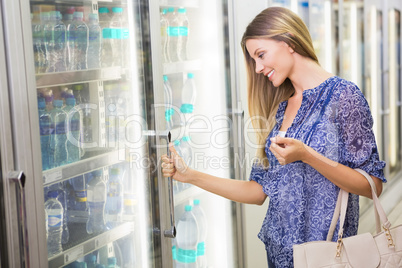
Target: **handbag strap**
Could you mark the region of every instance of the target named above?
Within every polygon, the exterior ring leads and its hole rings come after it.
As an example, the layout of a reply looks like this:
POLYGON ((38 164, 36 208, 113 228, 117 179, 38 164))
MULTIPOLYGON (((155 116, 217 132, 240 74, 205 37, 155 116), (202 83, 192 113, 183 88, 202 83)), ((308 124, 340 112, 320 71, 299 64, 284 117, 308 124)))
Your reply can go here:
MULTIPOLYGON (((344 222, 346 215, 347 205, 349 196, 347 192, 341 189, 339 191, 338 197, 333 216, 327 237, 327 241, 332 241, 334 231, 339 218, 340 216, 340 227, 339 234, 343 235, 343 230, 344 222)), ((374 204, 374 210, 376 221, 376 230, 378 234, 381 230, 380 221, 383 227, 389 229, 391 225, 380 203, 376 193, 376 188, 373 180, 370 175, 366 172, 360 169, 354 169, 363 175, 366 178, 370 185, 372 190, 372 197, 374 204)))

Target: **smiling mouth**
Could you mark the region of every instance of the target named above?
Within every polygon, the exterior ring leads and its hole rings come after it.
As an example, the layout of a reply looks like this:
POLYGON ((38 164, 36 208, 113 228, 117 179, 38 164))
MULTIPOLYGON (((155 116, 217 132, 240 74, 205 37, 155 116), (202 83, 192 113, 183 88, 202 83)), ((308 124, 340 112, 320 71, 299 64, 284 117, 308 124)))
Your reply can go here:
POLYGON ((267 77, 270 78, 274 72, 274 70, 273 70, 267 74, 267 77))

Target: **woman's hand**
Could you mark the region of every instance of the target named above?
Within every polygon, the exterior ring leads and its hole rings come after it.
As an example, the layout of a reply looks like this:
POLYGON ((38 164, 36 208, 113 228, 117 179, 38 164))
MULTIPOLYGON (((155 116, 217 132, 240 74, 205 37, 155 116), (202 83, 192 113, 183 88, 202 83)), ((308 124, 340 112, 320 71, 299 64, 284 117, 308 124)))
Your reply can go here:
POLYGON ((280 164, 283 165, 291 163, 296 161, 303 160, 307 152, 307 146, 302 142, 298 140, 290 138, 284 138, 279 136, 271 138, 271 143, 270 150, 274 155, 277 159, 280 164))
POLYGON ((181 182, 188 183, 189 176, 188 175, 190 169, 189 168, 185 162, 179 155, 175 149, 172 143, 169 144, 169 149, 171 153, 170 158, 166 155, 166 154, 162 156, 162 172, 164 177, 171 177, 176 180, 181 182))

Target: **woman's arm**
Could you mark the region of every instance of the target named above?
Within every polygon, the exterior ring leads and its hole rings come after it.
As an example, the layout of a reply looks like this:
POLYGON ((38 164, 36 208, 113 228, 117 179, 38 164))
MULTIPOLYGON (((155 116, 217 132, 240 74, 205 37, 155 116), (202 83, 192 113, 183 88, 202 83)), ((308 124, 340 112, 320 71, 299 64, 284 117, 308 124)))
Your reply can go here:
MULTIPOLYGON (((368 197, 372 199, 371 188, 365 177, 361 174, 353 169, 329 159, 315 151, 314 149, 297 140, 289 138, 276 137, 271 139, 272 144, 271 144, 270 149, 276 157, 281 165, 287 164, 296 161, 300 160, 312 167, 329 180, 340 188, 351 193, 368 197)), ((371 176, 375 183, 377 190, 378 197, 382 191, 382 182, 378 177, 371 176)))
POLYGON ((168 158, 167 155, 162 156, 163 163, 162 164, 162 170, 164 177, 173 177, 175 180, 186 183, 190 183, 207 191, 237 202, 252 204, 262 205, 267 197, 263 191, 261 185, 254 181, 242 181, 222 178, 206 174, 189 168, 178 154, 172 145, 170 144, 171 158, 168 158))

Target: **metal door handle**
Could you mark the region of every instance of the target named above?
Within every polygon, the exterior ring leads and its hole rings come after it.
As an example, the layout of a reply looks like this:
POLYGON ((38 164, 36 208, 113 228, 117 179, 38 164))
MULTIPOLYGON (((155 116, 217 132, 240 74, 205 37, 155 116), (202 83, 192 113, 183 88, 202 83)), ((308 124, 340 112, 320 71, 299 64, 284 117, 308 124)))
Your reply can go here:
POLYGON ((19 238, 20 252, 21 256, 20 257, 21 263, 23 265, 28 258, 28 242, 27 227, 26 210, 25 193, 24 189, 25 183, 25 176, 23 171, 10 171, 8 174, 8 180, 11 185, 11 182, 15 183, 15 191, 17 209, 18 221, 19 238))
MULTIPOLYGON (((174 211, 174 204, 173 185, 173 181, 172 177, 169 177, 168 180, 169 203, 170 211, 170 229, 166 229, 164 232, 164 236, 167 237, 171 238, 175 238, 176 234, 175 222, 174 211)), ((170 156, 169 144, 171 141, 171 133, 169 132, 167 136, 167 154, 169 158, 170 156)))

